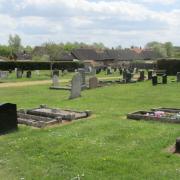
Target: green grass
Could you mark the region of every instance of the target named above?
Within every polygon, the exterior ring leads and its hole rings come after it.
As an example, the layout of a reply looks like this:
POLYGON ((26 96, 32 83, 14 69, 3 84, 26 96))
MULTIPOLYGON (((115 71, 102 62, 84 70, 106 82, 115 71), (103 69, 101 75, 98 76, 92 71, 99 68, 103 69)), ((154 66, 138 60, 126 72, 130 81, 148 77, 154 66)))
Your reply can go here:
POLYGON ((77 179, 78 175, 83 179, 87 180, 122 179, 154 179, 180 179, 180 156, 174 155, 168 152, 167 148, 172 145, 180 134, 180 125, 154 122, 140 121, 131 121, 126 119, 126 114, 133 111, 140 110, 148 110, 154 107, 180 107, 179 101, 180 97, 180 84, 174 83, 170 83, 167 85, 160 85, 153 87, 150 82, 124 85, 116 85, 82 92, 82 97, 74 100, 68 100, 69 91, 53 91, 48 89, 49 85, 15 88, 11 89, 5 88, 0 89, 0 102, 6 102, 17 103, 18 108, 30 108, 39 106, 41 104, 46 104, 51 107, 68 108, 80 110, 84 110, 88 109, 93 111, 93 116, 87 120, 81 120, 71 124, 63 126, 57 126, 44 129, 39 129, 23 126, 19 126, 19 131, 9 134, 0 137, 0 179, 4 180, 29 179, 54 179, 77 179))

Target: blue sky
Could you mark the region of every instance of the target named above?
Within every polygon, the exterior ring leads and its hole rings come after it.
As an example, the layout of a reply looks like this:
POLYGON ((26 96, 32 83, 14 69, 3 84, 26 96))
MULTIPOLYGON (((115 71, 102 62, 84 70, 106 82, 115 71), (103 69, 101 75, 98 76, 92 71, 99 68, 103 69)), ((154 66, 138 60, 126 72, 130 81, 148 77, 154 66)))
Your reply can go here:
POLYGON ((176 0, 7 0, 0 0, 0 44, 3 44, 7 43, 9 34, 18 34, 21 36, 23 44, 38 45, 43 44, 41 43, 51 41, 58 42, 72 42, 76 41, 90 43, 97 42, 101 42, 110 47, 120 45, 127 47, 133 45, 142 46, 151 41, 158 41, 162 42, 171 41, 176 45, 180 45, 180 1, 176 0))

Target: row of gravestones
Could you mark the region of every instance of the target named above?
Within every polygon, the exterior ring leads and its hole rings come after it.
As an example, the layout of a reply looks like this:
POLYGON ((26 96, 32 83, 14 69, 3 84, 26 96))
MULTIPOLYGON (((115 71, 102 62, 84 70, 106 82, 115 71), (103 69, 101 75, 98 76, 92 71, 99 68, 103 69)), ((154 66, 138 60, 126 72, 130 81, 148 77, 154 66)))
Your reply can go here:
MULTIPOLYGON (((22 78, 23 76, 23 70, 16 68, 15 71, 17 79, 18 78, 22 78)), ((26 77, 29 78, 33 77, 32 76, 32 72, 31 71, 27 71, 26 73, 26 77)))
MULTIPOLYGON (((86 82, 84 78, 84 72, 83 74, 81 73, 76 73, 73 77, 71 81, 71 86, 70 91, 71 89, 71 94, 69 98, 69 99, 73 99, 81 96, 81 90, 83 90, 87 88, 86 82)), ((68 89, 66 88, 61 88, 59 84, 59 78, 57 74, 54 74, 53 77, 53 87, 52 85, 51 89, 68 89)), ((97 88, 98 86, 98 81, 97 77, 92 77, 90 78, 89 79, 89 89, 97 88)))

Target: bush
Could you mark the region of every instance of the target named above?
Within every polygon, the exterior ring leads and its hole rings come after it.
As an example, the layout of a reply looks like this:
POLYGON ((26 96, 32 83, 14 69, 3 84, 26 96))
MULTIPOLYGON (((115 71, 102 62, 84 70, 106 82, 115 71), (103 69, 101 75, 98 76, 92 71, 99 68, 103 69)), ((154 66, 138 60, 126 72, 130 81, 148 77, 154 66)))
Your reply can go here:
POLYGON ((167 74, 170 75, 176 75, 178 71, 179 73, 180 71, 180 60, 176 59, 160 59, 162 60, 158 60, 157 63, 157 68, 160 70, 166 70, 167 74))
POLYGON ((134 61, 130 63, 130 65, 132 68, 145 69, 152 69, 156 68, 156 63, 148 63, 140 61, 134 61))
POLYGON ((12 70, 16 68, 18 68, 24 70, 50 70, 51 68, 51 63, 52 63, 52 67, 53 69, 66 70, 71 71, 71 72, 75 70, 76 69, 84 67, 84 64, 82 63, 76 62, 35 62, 15 61, 4 61, 0 62, 0 70, 12 70))

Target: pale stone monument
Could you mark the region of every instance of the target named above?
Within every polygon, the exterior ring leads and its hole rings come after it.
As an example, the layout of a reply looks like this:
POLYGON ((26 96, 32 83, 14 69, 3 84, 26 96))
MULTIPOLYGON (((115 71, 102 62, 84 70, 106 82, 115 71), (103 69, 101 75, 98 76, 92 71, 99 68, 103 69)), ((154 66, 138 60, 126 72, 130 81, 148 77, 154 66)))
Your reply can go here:
POLYGON ((58 75, 53 75, 52 82, 53 80, 53 87, 59 87, 59 79, 58 75))
POLYGON ((69 99, 73 99, 81 96, 81 75, 78 73, 74 75, 71 82, 71 93, 69 99))

